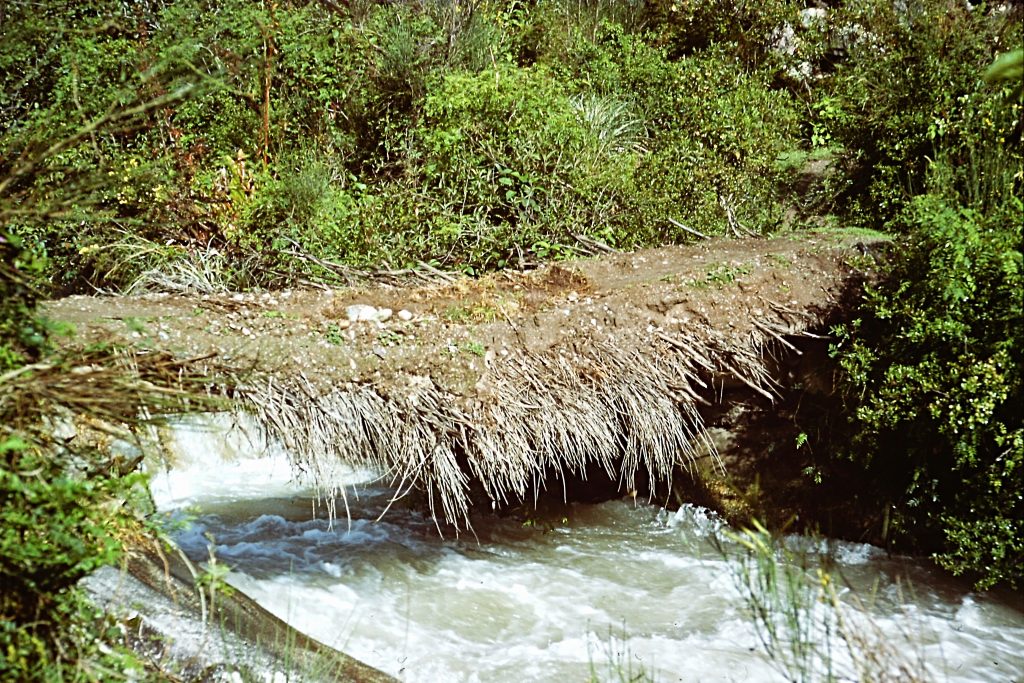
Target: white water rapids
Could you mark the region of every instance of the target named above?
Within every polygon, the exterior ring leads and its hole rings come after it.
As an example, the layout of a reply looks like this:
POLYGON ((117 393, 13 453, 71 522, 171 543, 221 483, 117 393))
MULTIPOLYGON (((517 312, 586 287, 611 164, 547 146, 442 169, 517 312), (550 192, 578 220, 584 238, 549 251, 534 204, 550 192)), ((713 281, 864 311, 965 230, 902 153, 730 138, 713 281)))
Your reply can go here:
MULTIPOLYGON (((263 459, 238 458, 244 448, 210 432, 191 432, 183 428, 176 431, 177 451, 189 454, 171 473, 156 473, 152 487, 159 506, 166 511, 189 509, 193 519, 177 540, 194 561, 208 559, 210 552, 233 569, 228 581, 274 613, 314 637, 405 681, 551 681, 628 680, 640 672, 657 681, 784 681, 763 651, 734 579, 735 568, 708 540, 721 526, 711 513, 690 506, 675 512, 619 500, 597 505, 569 505, 526 524, 520 519, 480 518, 473 534, 441 540, 433 523, 422 514, 395 508, 375 522, 388 501, 387 490, 361 486, 358 501, 350 495, 351 527, 343 517, 331 526, 320 509, 314 518, 311 491, 289 482, 290 472, 281 454, 263 459), (227 461, 217 451, 231 451, 227 461)), ((1020 682, 1024 671, 1024 610, 1018 595, 976 595, 922 561, 891 557, 869 545, 834 543, 835 571, 854 588, 845 595, 850 604, 870 603, 870 609, 848 608, 868 651, 883 643, 925 680, 1020 682)), ((849 658, 843 643, 836 639, 837 662, 849 658)))

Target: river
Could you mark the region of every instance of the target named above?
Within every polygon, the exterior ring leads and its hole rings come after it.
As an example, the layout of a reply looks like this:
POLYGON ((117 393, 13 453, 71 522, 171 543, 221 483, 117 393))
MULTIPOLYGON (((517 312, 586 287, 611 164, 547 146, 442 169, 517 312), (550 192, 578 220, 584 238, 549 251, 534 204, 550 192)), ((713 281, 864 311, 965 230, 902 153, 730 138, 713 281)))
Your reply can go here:
MULTIPOLYGON (((290 483, 287 463, 281 457, 232 462, 202 460, 155 476, 152 491, 161 509, 189 520, 176 539, 193 560, 204 561, 212 554, 232 568, 229 582, 302 631, 405 681, 542 681, 631 680, 686 681, 785 681, 774 661, 765 656, 736 580, 737 565, 710 542, 725 531, 712 513, 692 506, 671 512, 652 505, 623 501, 555 507, 534 518, 484 516, 474 522, 474 532, 442 539, 433 523, 421 513, 395 507, 377 522, 390 497, 387 489, 365 482, 349 495, 351 518, 329 521, 309 489, 290 483)), ((902 663, 924 680, 1019 682, 1024 671, 1024 612, 1018 595, 976 594, 923 561, 890 556, 874 546, 828 542, 834 576, 842 575, 845 623, 855 645, 852 656, 843 639, 832 637, 834 663, 842 674, 871 652, 888 652, 890 668, 902 663)), ((823 547, 823 542, 792 538, 791 545, 823 547)), ((350 473, 350 481, 368 480, 368 473, 350 473)), ((727 553, 740 553, 735 544, 726 540, 727 553)))

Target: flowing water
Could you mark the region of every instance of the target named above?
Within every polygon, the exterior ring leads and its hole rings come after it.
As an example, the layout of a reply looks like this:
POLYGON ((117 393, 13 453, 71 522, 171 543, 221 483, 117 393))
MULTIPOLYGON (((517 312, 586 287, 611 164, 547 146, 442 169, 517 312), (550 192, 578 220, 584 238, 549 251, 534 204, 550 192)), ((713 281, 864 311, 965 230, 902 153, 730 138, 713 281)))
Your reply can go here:
MULTIPOLYGON (((192 559, 205 560, 211 552, 233 568, 230 582, 300 630, 406 681, 553 681, 628 680, 638 672, 660 681, 783 681, 763 651, 734 579, 736 569, 709 540, 722 526, 711 513, 690 506, 674 512, 626 501, 566 506, 524 523, 522 517, 477 519, 473 533, 442 539, 432 521, 417 512, 393 508, 377 522, 388 501, 388 491, 364 484, 357 501, 350 495, 351 523, 342 518, 331 525, 321 509, 314 513, 312 492, 288 483, 287 463, 280 458, 229 462, 205 460, 156 477, 153 492, 163 510, 191 508, 191 523, 177 538, 192 559)), ((863 637, 859 645, 872 653, 884 647, 927 680, 1021 682, 1024 669, 1024 612, 1018 595, 976 595, 921 561, 890 557, 872 546, 834 542, 835 569, 851 587, 845 596, 850 604, 871 603, 870 611, 850 606, 848 620, 863 637)))

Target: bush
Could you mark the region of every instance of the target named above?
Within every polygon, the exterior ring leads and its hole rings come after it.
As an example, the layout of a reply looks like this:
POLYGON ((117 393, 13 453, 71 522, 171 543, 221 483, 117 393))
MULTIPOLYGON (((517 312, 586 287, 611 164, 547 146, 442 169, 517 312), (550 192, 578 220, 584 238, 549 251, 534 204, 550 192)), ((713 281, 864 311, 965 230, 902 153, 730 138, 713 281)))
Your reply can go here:
POLYGON ((38 359, 46 343, 46 326, 35 317, 35 304, 39 293, 34 281, 45 268, 45 261, 24 248, 20 238, 0 231, 0 374, 38 359))
MULTIPOLYGON (((39 9, 68 39, 45 55, 50 75, 34 88, 5 74, 7 111, 17 113, 0 128, 2 158, 12 159, 50 134, 68 134, 98 112, 195 85, 194 96, 148 110, 125 126, 105 129, 49 160, 22 189, 47 200, 49 187, 69 188, 67 172, 82 180, 79 199, 53 210, 53 219, 11 228, 47 252, 58 285, 125 287, 160 263, 214 250, 226 260, 229 284, 280 282, 281 278, 327 274, 291 253, 296 242, 307 255, 363 266, 382 261, 403 265, 424 260, 473 272, 571 253, 580 233, 625 248, 690 237, 671 225, 670 217, 719 234, 740 222, 760 232, 778 220, 776 153, 792 145, 792 98, 770 88, 771 76, 732 54, 733 44, 678 61, 646 42, 651 19, 642 3, 357 3, 347 8, 299 2, 273 5, 187 0, 120 14, 116 3, 89 13, 47 2, 39 9), (84 91, 90 94, 85 108, 74 104, 84 91)), ((28 78, 46 27, 27 19, 4 62, 28 78)), ((755 23, 767 31, 774 8, 755 23)))
MULTIPOLYGON (((1020 194, 1024 158, 1013 138, 1021 108, 1019 100, 1005 98, 1017 85, 1011 83, 1001 92, 984 91, 979 81, 984 65, 958 49, 979 50, 976 36, 948 49, 962 62, 936 51, 938 35, 921 29, 929 53, 919 56, 928 69, 913 61, 903 76, 946 77, 949 82, 904 90, 906 110, 881 116, 887 125, 913 127, 918 133, 899 143, 881 134, 875 150, 884 160, 874 182, 896 200, 878 206, 877 216, 891 215, 886 227, 905 236, 886 267, 884 279, 868 292, 860 319, 841 330, 843 342, 837 351, 845 376, 854 439, 846 451, 880 482, 878 503, 891 512, 890 527, 893 537, 934 552, 939 563, 956 573, 970 574, 983 589, 1001 582, 1019 586, 1024 570, 1024 421, 1020 412, 1024 358, 1024 262, 1020 226, 1024 220, 1024 206, 1020 194), (934 147, 931 157, 914 158, 911 149, 916 138, 920 155, 926 138, 934 147), (907 183, 884 180, 899 165, 907 183), (932 108, 939 101, 950 106, 937 114, 932 108)), ((955 9, 945 20, 960 32, 970 26, 980 31, 996 20, 980 12, 968 17, 955 9)), ((916 8, 926 15, 936 8, 925 2, 916 8)), ((903 17, 911 28, 920 16, 903 17)))
POLYGON ((963 164, 970 147, 978 138, 1008 137, 1017 121, 1009 111, 995 111, 988 96, 981 97, 982 74, 997 52, 1024 41, 1018 8, 1002 12, 988 12, 938 0, 922 0, 907 5, 879 0, 862 0, 846 4, 832 19, 847 54, 834 76, 835 102, 842 115, 835 116, 831 130, 835 139, 845 149, 856 185, 850 194, 855 208, 878 227, 900 211, 906 200, 925 191, 926 164, 939 152, 960 157, 963 164))
POLYGON ((111 508, 109 503, 126 493, 132 482, 98 477, 87 479, 70 476, 65 465, 51 455, 44 455, 15 436, 10 436, 1 444, 4 460, 0 475, 0 546, 3 550, 0 571, 5 587, 2 610, 5 615, 19 622, 28 623, 52 607, 50 603, 79 580, 100 566, 113 563, 120 555, 120 544, 116 534, 125 524, 120 504, 111 508))
POLYGON ((574 97, 566 84, 542 65, 528 68, 506 68, 478 74, 451 73, 431 89, 426 98, 423 119, 415 132, 413 153, 419 172, 418 185, 427 189, 436 216, 445 216, 446 229, 465 234, 453 235, 459 262, 474 269, 500 267, 511 262, 517 250, 535 252, 545 244, 571 243, 573 233, 586 233, 614 241, 616 236, 607 232, 604 217, 620 212, 634 173, 643 123, 630 110, 629 105, 613 97, 592 95, 574 97))
POLYGON ((31 261, 15 239, 0 235, 0 419, 0 643, 0 679, 24 681, 69 681, 129 678, 144 668, 121 648, 104 648, 100 641, 116 642, 107 620, 85 600, 75 583, 97 567, 114 562, 121 555, 120 535, 138 524, 122 504, 137 478, 72 472, 72 461, 87 465, 91 454, 81 449, 76 455, 56 446, 41 416, 51 414, 47 407, 13 389, 14 382, 31 383, 34 367, 25 363, 39 359, 46 343, 46 325, 35 316, 35 293, 20 270, 31 261))
POLYGON ((648 3, 647 12, 650 30, 658 43, 668 48, 670 56, 677 57, 699 53, 713 47, 724 47, 737 56, 744 66, 753 69, 778 66, 772 63, 782 55, 777 49, 784 26, 798 25, 798 11, 800 4, 787 0, 769 0, 765 2, 746 2, 742 0, 657 0, 648 3))
POLYGON ((924 196, 912 201, 898 220, 898 227, 909 236, 895 255, 885 281, 869 291, 862 319, 845 329, 840 361, 847 375, 849 400, 856 419, 853 457, 877 477, 884 502, 894 505, 893 533, 936 552, 939 562, 956 573, 971 573, 982 588, 1002 581, 1017 586, 1024 577, 1024 440, 1024 422, 1020 409, 1024 396, 1024 264, 1019 226, 1024 216, 1019 198, 1002 212, 984 215, 933 196, 924 196))

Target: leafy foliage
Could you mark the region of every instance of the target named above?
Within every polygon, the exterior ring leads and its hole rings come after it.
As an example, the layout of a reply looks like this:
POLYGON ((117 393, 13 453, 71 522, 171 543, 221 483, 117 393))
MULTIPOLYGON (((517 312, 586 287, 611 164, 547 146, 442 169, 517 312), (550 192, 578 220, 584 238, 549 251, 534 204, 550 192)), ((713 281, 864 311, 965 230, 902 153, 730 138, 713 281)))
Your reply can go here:
POLYGON ((23 247, 22 241, 17 237, 0 232, 0 374, 37 359, 45 344, 46 326, 35 317, 34 309, 38 291, 33 285, 33 274, 37 275, 44 266, 43 261, 23 247))
POLYGON ((674 55, 686 55, 702 51, 712 46, 727 46, 747 67, 776 66, 783 53, 776 49, 784 26, 797 24, 799 4, 788 0, 770 0, 758 4, 739 0, 657 0, 648 4, 647 11, 656 41, 667 46, 674 55))
POLYGON ((1024 397, 1024 265, 1019 227, 1023 218, 1020 202, 1004 215, 988 216, 927 196, 912 202, 900 219, 909 237, 895 256, 886 280, 868 293, 864 317, 846 331, 841 364, 848 375, 857 424, 854 454, 876 474, 896 508, 895 532, 917 538, 926 547, 938 548, 938 561, 956 572, 972 572, 984 588, 1000 581, 1021 582, 1024 561, 1024 426, 1019 408, 1024 397))
MULTIPOLYGON (((128 288, 140 277, 215 250, 224 257, 224 286, 266 284, 302 276, 322 277, 324 260, 359 266, 387 261, 399 266, 425 260, 474 272, 578 250, 577 234, 625 247, 687 238, 668 219, 693 223, 706 233, 725 232, 738 220, 755 232, 770 230, 780 217, 776 152, 796 145, 793 102, 753 60, 734 60, 725 49, 691 61, 660 47, 653 17, 640 3, 357 3, 345 8, 328 3, 256 4, 232 0, 214 3, 184 0, 122 11, 119 5, 94 4, 88 12, 56 2, 14 3, 10 13, 26 20, 4 24, 9 105, 0 126, 1 158, 13 160, 45 136, 67 134, 146 97, 190 86, 194 95, 144 111, 137 127, 99 130, 25 179, 20 190, 42 199, 48 187, 68 187, 66 172, 84 180, 79 193, 100 201, 59 202, 45 222, 27 216, 11 229, 46 252, 62 285, 128 288), (50 77, 34 80, 42 49, 50 77), (46 47, 52 26, 61 38, 61 48, 46 47), (168 247, 147 249, 145 259, 133 259, 141 243, 168 247), (122 233, 108 250, 113 225, 122 233), (110 177, 116 183, 84 183, 110 177)), ((747 14, 764 30, 783 14, 750 9, 747 14)))
POLYGON ((103 652, 98 643, 108 622, 84 601, 74 584, 98 566, 112 563, 120 556, 120 534, 137 523, 120 503, 137 481, 133 478, 75 475, 51 444, 43 447, 33 429, 45 407, 9 391, 15 381, 30 381, 35 362, 46 349, 47 326, 35 316, 35 293, 20 270, 23 265, 38 265, 19 246, 17 238, 0 238, 0 287, 3 320, 0 324, 0 431, 0 629, 0 678, 7 680, 95 680, 125 677, 143 667, 121 650, 103 652))
POLYGON ((119 506, 110 509, 107 503, 128 490, 133 482, 99 478, 90 480, 70 476, 59 459, 42 456, 25 442, 11 435, 1 445, 5 458, 0 475, 0 501, 2 505, 0 539, 3 553, 0 570, 5 586, 3 613, 18 622, 29 622, 50 607, 47 603, 96 568, 116 561, 121 551, 116 535, 118 528, 124 525, 119 506))
POLYGON ((927 165, 939 150, 959 157, 964 164, 969 150, 980 139, 1010 138, 1020 114, 999 106, 980 86, 985 69, 998 51, 1020 44, 1022 37, 1019 18, 1013 12, 974 12, 965 6, 953 7, 941 0, 924 0, 906 6, 876 0, 846 3, 839 13, 839 24, 846 27, 838 40, 849 57, 839 64, 831 85, 842 115, 832 114, 829 129, 846 152, 854 184, 848 196, 858 211, 880 226, 900 211, 905 200, 924 191, 927 165))

